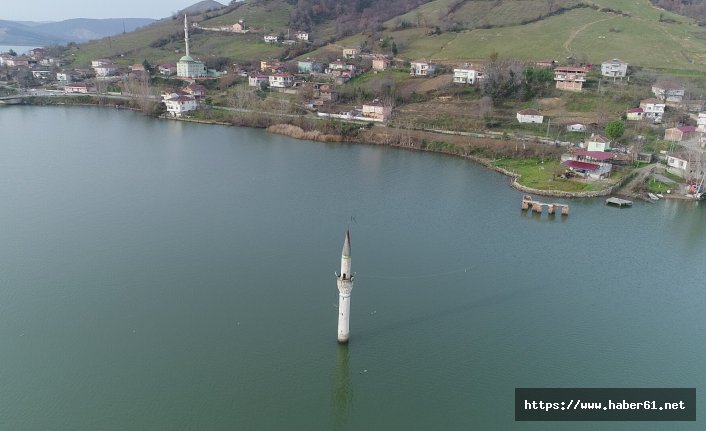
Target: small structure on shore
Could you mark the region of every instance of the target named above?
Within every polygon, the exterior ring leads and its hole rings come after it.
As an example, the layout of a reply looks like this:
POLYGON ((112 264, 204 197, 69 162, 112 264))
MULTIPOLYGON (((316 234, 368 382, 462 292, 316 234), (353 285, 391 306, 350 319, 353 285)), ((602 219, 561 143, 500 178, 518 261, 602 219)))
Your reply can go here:
POLYGON ((339 292, 338 321, 338 334, 337 338, 339 343, 347 343, 349 338, 350 297, 353 286, 353 280, 354 276, 351 271, 351 251, 349 230, 347 230, 342 251, 341 264, 341 274, 336 274, 337 280, 337 285, 339 292))
POLYGON ((543 212, 543 208, 546 206, 548 210, 548 214, 553 215, 555 214, 557 210, 561 210, 561 215, 565 216, 569 214, 569 207, 567 204, 549 203, 545 203, 536 201, 529 195, 524 195, 522 199, 521 210, 528 210, 531 208, 532 211, 540 214, 543 212))
POLYGON ((612 205, 620 207, 626 206, 628 207, 632 206, 633 202, 631 201, 615 197, 610 197, 606 199, 606 204, 608 205, 612 205))

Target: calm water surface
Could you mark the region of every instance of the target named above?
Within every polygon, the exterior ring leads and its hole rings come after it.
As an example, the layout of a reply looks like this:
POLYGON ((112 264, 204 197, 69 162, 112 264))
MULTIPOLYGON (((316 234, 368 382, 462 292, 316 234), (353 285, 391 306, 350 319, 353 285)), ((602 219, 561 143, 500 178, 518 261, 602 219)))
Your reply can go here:
POLYGON ((151 120, 130 112, 83 108, 4 107, 0 117, 0 430, 236 429, 240 430, 419 429, 507 430, 697 430, 706 428, 702 419, 695 423, 514 423, 514 387, 697 387, 699 419, 706 410, 701 392, 706 384, 706 206, 690 202, 663 201, 622 210, 605 206, 602 200, 571 201, 571 216, 561 219, 520 213, 520 193, 508 187, 506 178, 459 159, 384 148, 297 141, 255 130, 151 120), (338 269, 344 232, 352 215, 353 270, 359 275, 352 296, 351 341, 347 348, 336 345, 336 285, 333 273, 338 269))

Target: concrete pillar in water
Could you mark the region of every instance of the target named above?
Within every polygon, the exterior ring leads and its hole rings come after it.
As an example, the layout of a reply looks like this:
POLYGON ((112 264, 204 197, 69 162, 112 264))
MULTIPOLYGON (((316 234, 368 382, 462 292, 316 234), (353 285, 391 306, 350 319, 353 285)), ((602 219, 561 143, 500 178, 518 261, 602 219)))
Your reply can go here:
POLYGON ((350 297, 353 286, 353 275, 351 271, 351 252, 349 231, 347 230, 342 251, 341 264, 341 273, 337 275, 337 285, 339 292, 338 323, 338 334, 337 338, 339 343, 347 343, 349 338, 350 297))

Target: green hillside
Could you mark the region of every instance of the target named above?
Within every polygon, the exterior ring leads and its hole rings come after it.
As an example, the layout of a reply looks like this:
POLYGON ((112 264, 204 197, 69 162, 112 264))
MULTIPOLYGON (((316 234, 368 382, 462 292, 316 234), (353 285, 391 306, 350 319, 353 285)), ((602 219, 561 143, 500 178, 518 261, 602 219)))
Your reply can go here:
POLYGON ((548 17, 547 2, 542 0, 498 1, 471 1, 435 0, 385 23, 384 35, 394 38, 399 49, 399 55, 408 58, 425 58, 443 61, 486 58, 495 51, 502 56, 531 60, 546 59, 561 59, 572 56, 594 63, 617 57, 632 64, 659 69, 704 70, 706 65, 706 32, 691 20, 653 7, 648 0, 599 0, 579 6, 577 1, 554 2, 567 10, 548 17), (452 4, 457 5, 449 16, 465 29, 457 32, 445 31, 433 35, 427 34, 444 25, 442 18, 452 4), (519 23, 533 21, 523 26, 519 23))
MULTIPOLYGON (((262 37, 264 32, 286 32, 291 5, 283 0, 271 0, 257 3, 244 3, 224 14, 220 15, 215 12, 189 17, 194 21, 199 22, 202 26, 211 27, 235 23, 243 18, 247 26, 256 30, 248 34, 239 34, 198 31, 192 31, 190 35, 190 48, 192 56, 204 60, 213 56, 225 56, 236 62, 279 56, 283 51, 282 47, 264 43, 262 37)), ((151 64, 175 63, 184 53, 183 30, 183 20, 179 17, 174 19, 164 19, 154 24, 129 33, 84 44, 72 52, 71 62, 76 66, 87 65, 94 59, 104 57, 113 58, 119 64, 130 64, 147 59, 151 64)))
MULTIPOLYGON (((398 49, 398 56, 407 59, 425 58, 450 63, 466 60, 486 58, 496 51, 500 56, 531 60, 564 59, 571 57, 594 63, 617 57, 633 65, 670 71, 706 71, 706 31, 690 19, 655 8, 648 0, 595 0, 588 2, 577 0, 495 0, 433 0, 409 12, 384 22, 380 33, 374 37, 392 37, 398 49)), ((261 0, 239 4, 235 7, 192 17, 204 27, 232 24, 241 19, 256 32, 244 35, 210 32, 195 32, 192 36, 192 54, 202 60, 212 56, 225 56, 236 62, 281 55, 284 51, 283 47, 264 44, 262 33, 287 31, 290 14, 294 6, 286 0, 261 0)), ((75 65, 87 65, 93 58, 110 57, 127 64, 148 59, 151 63, 174 62, 183 52, 181 19, 167 19, 134 32, 83 45, 73 52, 75 65)), ((358 34, 321 48, 310 55, 337 51, 341 46, 361 44, 369 36, 358 34)), ((336 23, 332 21, 317 22, 313 37, 329 36, 336 23)))

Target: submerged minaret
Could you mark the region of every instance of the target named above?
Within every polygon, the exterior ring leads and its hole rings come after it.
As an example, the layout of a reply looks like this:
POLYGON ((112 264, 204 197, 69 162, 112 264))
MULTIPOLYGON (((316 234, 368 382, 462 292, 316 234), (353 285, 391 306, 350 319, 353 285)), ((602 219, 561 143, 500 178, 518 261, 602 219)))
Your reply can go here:
POLYGON ((184 21, 185 39, 185 54, 188 58, 190 56, 189 47, 189 40, 188 25, 187 16, 185 13, 184 17, 184 21))
POLYGON ((350 237, 349 230, 347 230, 344 242, 341 259, 341 274, 336 274, 337 280, 337 286, 339 291, 338 324, 338 343, 347 343, 349 338, 350 297, 353 286, 353 275, 351 271, 351 256, 350 237))

